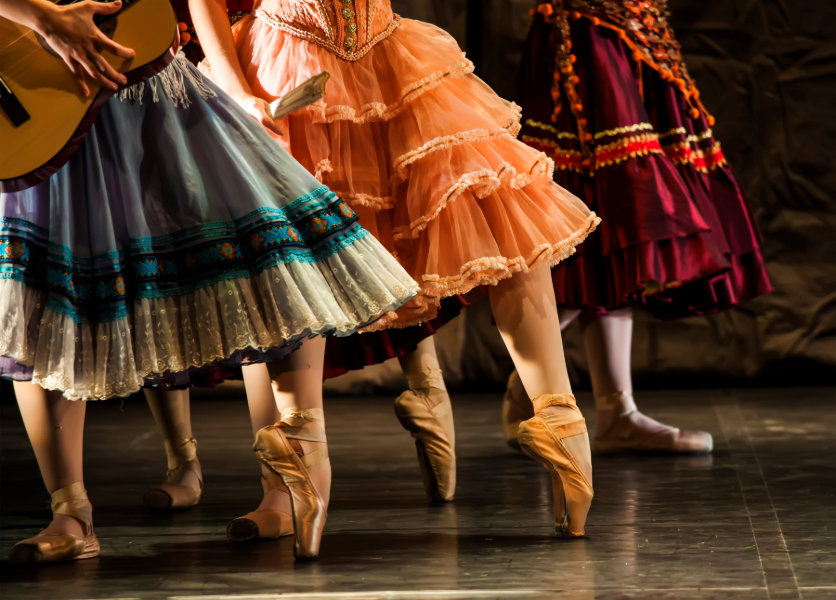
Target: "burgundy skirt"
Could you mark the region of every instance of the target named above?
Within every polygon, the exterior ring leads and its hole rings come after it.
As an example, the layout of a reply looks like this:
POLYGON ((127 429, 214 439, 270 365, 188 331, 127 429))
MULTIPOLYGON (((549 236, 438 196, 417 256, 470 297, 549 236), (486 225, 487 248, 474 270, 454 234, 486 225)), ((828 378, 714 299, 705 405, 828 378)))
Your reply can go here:
POLYGON ((477 288, 464 296, 454 296, 443 299, 437 317, 431 321, 422 324, 401 329, 391 329, 353 335, 348 337, 336 337, 332 336, 327 339, 324 378, 327 379, 339 376, 351 370, 359 370, 369 366, 381 363, 391 358, 399 358, 415 350, 418 344, 436 333, 440 327, 458 316, 464 308, 476 302, 486 294, 482 288, 477 288))
POLYGON ((575 20, 546 19, 537 13, 526 42, 520 81, 519 101, 523 109, 523 141, 555 158, 555 181, 584 200, 603 220, 596 233, 578 248, 577 254, 556 267, 552 272, 558 305, 573 309, 594 309, 600 313, 631 306, 643 308, 664 319, 717 312, 772 290, 760 251, 760 237, 748 203, 709 126, 710 117, 704 111, 693 86, 687 98, 688 84, 638 58, 641 50, 616 28, 596 25, 590 19, 575 12, 575 20))

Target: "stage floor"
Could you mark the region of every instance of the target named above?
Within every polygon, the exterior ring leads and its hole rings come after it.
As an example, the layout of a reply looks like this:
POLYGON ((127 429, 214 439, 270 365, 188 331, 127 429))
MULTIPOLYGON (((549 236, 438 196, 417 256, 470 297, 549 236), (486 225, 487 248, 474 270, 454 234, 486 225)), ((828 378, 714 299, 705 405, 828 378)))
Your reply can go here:
MULTIPOLYGON (((141 400, 90 403, 86 445, 87 483, 103 553, 96 559, 39 568, 19 568, 0 562, 0 595, 3 599, 250 598, 456 599, 577 598, 705 599, 710 598, 836 598, 836 394, 826 389, 759 390, 646 392, 637 397, 645 412, 673 424, 705 429, 715 435, 716 450, 712 456, 594 458, 596 496, 583 540, 560 540, 553 536, 550 479, 540 466, 505 446, 499 426, 500 394, 454 397, 458 441, 458 493, 455 503, 435 507, 425 501, 411 439, 399 426, 392 409, 392 398, 329 399, 325 405, 334 478, 331 508, 319 562, 294 564, 291 540, 233 545, 224 538, 228 521, 257 507, 261 494, 258 466, 250 449, 251 433, 244 399, 195 401, 192 413, 206 482, 201 506, 171 516, 150 514, 142 505, 142 495, 165 471, 165 456, 147 407, 141 400)), ((15 541, 35 534, 49 521, 48 501, 14 403, 5 397, 2 404, 2 479, 0 555, 4 558, 15 541)), ((579 399, 591 426, 595 424, 591 397, 582 394, 579 399)))

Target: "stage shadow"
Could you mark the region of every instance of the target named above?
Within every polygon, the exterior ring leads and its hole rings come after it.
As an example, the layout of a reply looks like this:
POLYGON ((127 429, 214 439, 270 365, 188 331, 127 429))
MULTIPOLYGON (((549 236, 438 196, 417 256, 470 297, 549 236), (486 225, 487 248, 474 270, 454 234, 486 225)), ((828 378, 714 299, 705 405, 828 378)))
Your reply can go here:
POLYGON ((237 574, 277 574, 303 571, 315 578, 320 569, 361 572, 383 567, 390 568, 395 564, 410 565, 424 558, 442 559, 449 568, 454 568, 460 556, 472 556, 489 547, 495 551, 507 551, 537 547, 539 552, 559 549, 566 559, 579 552, 584 556, 591 539, 573 540, 559 539, 544 530, 543 534, 519 534, 511 535, 453 532, 415 532, 378 530, 365 532, 337 532, 324 534, 319 562, 296 562, 293 553, 293 537, 254 543, 233 543, 219 539, 144 544, 137 540, 138 548, 121 555, 118 550, 109 550, 95 559, 50 565, 26 566, 14 565, 6 561, 0 562, 0 583, 42 583, 63 585, 83 580, 112 581, 120 580, 124 584, 141 579, 145 582, 175 574, 180 581, 200 580, 208 574, 233 576, 237 574))

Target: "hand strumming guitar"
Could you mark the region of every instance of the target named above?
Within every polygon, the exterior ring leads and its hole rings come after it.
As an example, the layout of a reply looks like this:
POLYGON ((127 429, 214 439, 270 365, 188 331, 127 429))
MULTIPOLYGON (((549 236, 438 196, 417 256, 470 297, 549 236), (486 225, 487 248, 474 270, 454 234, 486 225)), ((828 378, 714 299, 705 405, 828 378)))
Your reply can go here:
POLYGON ((127 79, 110 65, 101 54, 104 49, 122 58, 132 58, 135 54, 132 49, 126 48, 107 38, 95 24, 93 19, 97 14, 115 14, 122 6, 121 1, 102 3, 89 0, 66 6, 59 6, 45 0, 0 0, 0 16, 29 27, 41 35, 64 61, 74 75, 80 91, 86 97, 90 93, 86 78, 90 78, 103 87, 113 90, 126 83, 127 79))

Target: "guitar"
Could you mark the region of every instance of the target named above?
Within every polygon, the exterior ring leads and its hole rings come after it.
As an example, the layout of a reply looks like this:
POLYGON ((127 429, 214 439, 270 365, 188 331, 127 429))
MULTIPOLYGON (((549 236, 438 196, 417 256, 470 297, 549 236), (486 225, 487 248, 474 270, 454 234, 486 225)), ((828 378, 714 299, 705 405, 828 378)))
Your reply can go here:
MULTIPOLYGON (((66 65, 37 33, 25 27, 0 18, 0 191, 11 192, 28 188, 48 178, 67 162, 83 140, 105 102, 115 93, 88 80, 90 95, 85 98, 79 93, 72 75, 66 65)), ((123 9, 112 15, 96 15, 95 24, 109 37, 121 45, 136 50, 135 58, 123 59, 105 51, 101 54, 118 71, 127 77, 129 86, 155 75, 174 59, 170 51, 177 33, 176 21, 169 0, 123 0, 123 9)))

